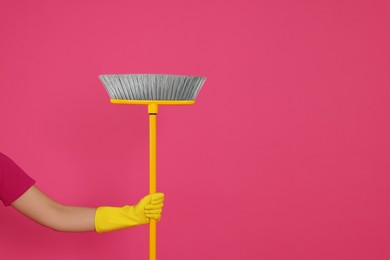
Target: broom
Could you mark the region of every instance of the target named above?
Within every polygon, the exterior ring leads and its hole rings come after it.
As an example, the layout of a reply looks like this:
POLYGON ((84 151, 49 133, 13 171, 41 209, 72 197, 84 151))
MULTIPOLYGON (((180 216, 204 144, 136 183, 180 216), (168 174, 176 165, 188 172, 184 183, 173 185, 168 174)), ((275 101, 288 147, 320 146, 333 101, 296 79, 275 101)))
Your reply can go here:
MULTIPOLYGON (((150 193, 156 193, 156 116, 158 112, 158 105, 189 105, 194 103, 196 97, 206 78, 197 76, 187 76, 156 74, 112 74, 110 75, 100 75, 99 78, 105 87, 110 97, 111 103, 118 104, 134 104, 147 105, 149 114, 150 156, 150 183, 149 185, 150 193)), ((156 220, 150 218, 149 235, 149 260, 156 260, 156 220)))

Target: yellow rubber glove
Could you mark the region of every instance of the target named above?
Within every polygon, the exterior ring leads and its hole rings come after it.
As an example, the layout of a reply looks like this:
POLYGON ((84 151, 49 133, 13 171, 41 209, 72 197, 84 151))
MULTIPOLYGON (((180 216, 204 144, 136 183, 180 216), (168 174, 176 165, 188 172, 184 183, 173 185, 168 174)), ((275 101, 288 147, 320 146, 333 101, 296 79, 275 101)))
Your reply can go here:
POLYGON ((123 207, 101 207, 97 208, 95 216, 95 228, 98 233, 105 232, 127 228, 144 224, 148 224, 151 218, 155 219, 159 221, 161 217, 162 207, 163 207, 164 195, 163 193, 154 193, 146 196, 139 201, 135 206, 131 206, 127 205, 123 207))

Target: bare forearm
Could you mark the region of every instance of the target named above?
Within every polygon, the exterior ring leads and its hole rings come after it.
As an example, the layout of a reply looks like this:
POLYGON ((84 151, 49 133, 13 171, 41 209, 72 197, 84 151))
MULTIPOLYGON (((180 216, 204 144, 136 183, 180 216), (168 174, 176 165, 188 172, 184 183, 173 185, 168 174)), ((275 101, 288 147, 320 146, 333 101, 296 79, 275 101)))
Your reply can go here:
POLYGON ((67 206, 61 204, 55 201, 48 196, 36 187, 34 185, 12 204, 13 207, 23 214, 40 224, 58 231, 78 232, 89 231, 95 231, 94 220, 96 209, 94 208, 67 206))
POLYGON ((58 231, 72 232, 76 232, 95 231, 95 226, 94 221, 96 210, 96 208, 81 207, 60 205, 58 209, 56 220, 57 220, 55 226, 50 228, 52 228, 58 231))

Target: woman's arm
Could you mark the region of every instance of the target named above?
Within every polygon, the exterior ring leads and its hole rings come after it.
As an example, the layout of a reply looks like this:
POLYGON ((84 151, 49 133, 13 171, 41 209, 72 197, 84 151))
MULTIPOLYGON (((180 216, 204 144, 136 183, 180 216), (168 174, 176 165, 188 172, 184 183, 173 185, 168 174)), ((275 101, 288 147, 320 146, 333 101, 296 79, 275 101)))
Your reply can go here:
POLYGON ((14 201, 11 205, 20 212, 31 219, 42 225, 50 228, 56 231, 69 232, 82 232, 89 231, 106 232, 135 226, 144 224, 148 224, 151 218, 160 221, 164 199, 164 193, 158 193, 150 194, 144 197, 134 206, 114 207, 104 207, 92 208, 86 207, 66 206, 59 203, 52 199, 34 185, 33 184, 24 194, 14 201))
POLYGON ((126 228, 149 223, 150 219, 160 220, 164 199, 164 193, 157 193, 149 194, 142 198, 136 205, 132 206, 127 205, 123 207, 100 207, 96 208, 69 206, 63 205, 52 199, 34 185, 35 181, 31 178, 14 162, 6 156, 0 153, 0 181, 0 198, 6 206, 10 204, 20 212, 38 223, 57 231, 78 232, 88 231, 105 232, 126 228), (23 194, 16 199, 18 194, 23 194))
POLYGON ((55 201, 48 196, 34 185, 29 189, 20 197, 11 204, 13 207, 26 216, 40 224, 57 231, 78 232, 91 231, 95 231, 95 223, 94 223, 96 208, 68 206, 63 205, 55 201))

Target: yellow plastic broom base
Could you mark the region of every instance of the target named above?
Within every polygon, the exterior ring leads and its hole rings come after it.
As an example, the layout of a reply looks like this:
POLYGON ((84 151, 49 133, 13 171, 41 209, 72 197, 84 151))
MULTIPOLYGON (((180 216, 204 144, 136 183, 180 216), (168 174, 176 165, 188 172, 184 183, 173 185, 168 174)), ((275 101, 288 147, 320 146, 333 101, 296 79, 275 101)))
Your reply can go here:
POLYGON ((145 105, 155 104, 160 105, 190 105, 195 103, 195 100, 132 100, 114 99, 110 99, 110 102, 114 104, 126 104, 145 105))

